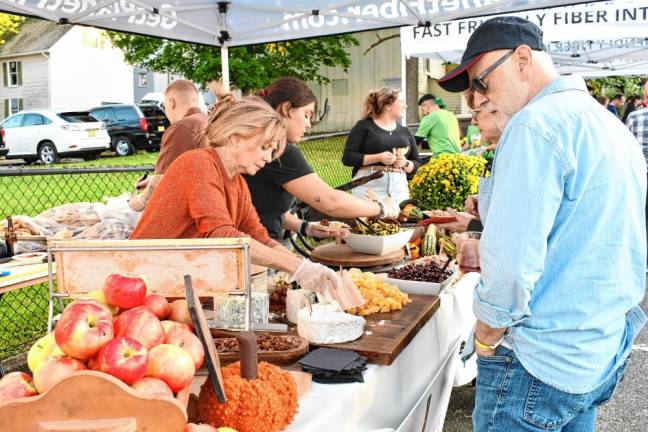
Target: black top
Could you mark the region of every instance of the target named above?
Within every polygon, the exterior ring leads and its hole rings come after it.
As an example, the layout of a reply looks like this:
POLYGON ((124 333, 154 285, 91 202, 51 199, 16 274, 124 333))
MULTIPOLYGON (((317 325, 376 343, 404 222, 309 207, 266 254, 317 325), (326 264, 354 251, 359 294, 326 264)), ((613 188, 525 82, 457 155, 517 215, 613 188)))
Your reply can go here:
MULTIPOLYGON (((392 151, 393 148, 410 147, 406 158, 414 163, 414 170, 407 176, 411 178, 416 172, 420 164, 420 161, 414 135, 407 127, 398 124, 394 131, 387 131, 378 126, 372 119, 362 119, 356 123, 348 135, 342 159, 344 165, 353 167, 352 172, 354 176, 363 165, 364 156, 368 154, 377 154, 386 151, 392 151)), ((379 162, 372 165, 381 165, 379 162)))
POLYGON ((295 201, 295 197, 283 189, 283 185, 290 181, 304 176, 314 172, 297 146, 293 144, 288 144, 283 154, 277 159, 266 165, 254 176, 244 176, 249 188, 254 206, 260 218, 261 222, 268 231, 271 238, 278 240, 282 239, 284 234, 283 224, 284 220, 284 213, 289 210, 295 201))

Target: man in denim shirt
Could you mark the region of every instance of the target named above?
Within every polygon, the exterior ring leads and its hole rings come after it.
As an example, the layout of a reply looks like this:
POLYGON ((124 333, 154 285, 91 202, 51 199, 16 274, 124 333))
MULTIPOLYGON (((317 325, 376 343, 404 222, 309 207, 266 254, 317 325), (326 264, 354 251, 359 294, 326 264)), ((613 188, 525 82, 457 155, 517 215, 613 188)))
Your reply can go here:
POLYGON ((646 190, 645 161, 635 140, 626 127, 588 94, 584 81, 577 76, 558 76, 549 57, 543 50, 541 30, 531 22, 515 17, 498 17, 484 22, 471 36, 461 64, 438 83, 448 91, 472 91, 475 108, 493 113, 503 134, 496 151, 491 177, 480 183, 479 210, 484 227, 480 248, 482 278, 474 293, 474 312, 478 319, 473 341, 478 357, 477 395, 473 421, 475 431, 594 431, 598 406, 610 399, 624 371, 633 340, 647 320, 639 306, 645 291, 646 244, 644 210, 646 190))

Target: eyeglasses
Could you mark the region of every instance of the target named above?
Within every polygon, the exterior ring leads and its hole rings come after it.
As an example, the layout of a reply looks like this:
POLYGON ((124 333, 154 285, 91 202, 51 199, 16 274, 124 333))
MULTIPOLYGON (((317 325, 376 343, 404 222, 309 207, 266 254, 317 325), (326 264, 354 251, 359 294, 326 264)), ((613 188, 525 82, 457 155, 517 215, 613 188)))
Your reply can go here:
POLYGON ((470 86, 470 92, 473 93, 478 92, 482 94, 485 94, 488 88, 485 80, 490 73, 500 65, 509 57, 515 52, 515 49, 512 49, 503 56, 489 67, 481 73, 472 78, 470 86))

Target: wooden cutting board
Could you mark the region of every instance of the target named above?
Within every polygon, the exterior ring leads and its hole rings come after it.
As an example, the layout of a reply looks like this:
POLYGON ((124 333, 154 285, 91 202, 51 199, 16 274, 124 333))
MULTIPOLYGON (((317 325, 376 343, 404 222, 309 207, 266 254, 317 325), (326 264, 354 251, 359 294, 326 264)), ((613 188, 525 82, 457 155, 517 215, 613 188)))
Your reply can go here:
POLYGON ((353 251, 348 245, 342 244, 328 243, 314 249, 311 253, 311 259, 322 264, 330 266, 355 267, 375 267, 394 263, 404 259, 405 253, 403 249, 381 255, 367 254, 353 251))
POLYGON ((353 350, 366 357, 370 363, 382 365, 390 365, 440 307, 440 300, 438 296, 418 295, 411 294, 410 298, 414 301, 407 305, 400 311, 373 314, 364 317, 366 321, 364 335, 355 341, 341 344, 329 344, 320 346, 353 350))

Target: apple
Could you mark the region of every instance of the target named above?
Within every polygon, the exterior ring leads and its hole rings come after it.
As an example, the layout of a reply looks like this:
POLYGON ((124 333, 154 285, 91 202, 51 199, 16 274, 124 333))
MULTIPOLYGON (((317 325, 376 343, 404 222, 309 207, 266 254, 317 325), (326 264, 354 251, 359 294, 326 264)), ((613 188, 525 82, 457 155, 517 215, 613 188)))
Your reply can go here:
POLYGON ((97 354, 101 347, 113 338, 114 334, 112 314, 103 306, 94 301, 75 301, 65 309, 54 331, 56 343, 69 357, 85 360, 97 354))
POLYGON ((99 371, 101 370, 99 364, 98 355, 94 357, 92 357, 86 361, 86 368, 90 370, 99 371))
POLYGON ((160 322, 150 310, 144 306, 139 306, 132 309, 127 310, 121 313, 117 318, 114 325, 115 331, 115 336, 127 336, 139 342, 148 350, 164 342, 164 331, 160 322))
POLYGON ((166 298, 158 294, 151 294, 146 297, 144 301, 144 305, 155 314, 158 319, 163 320, 165 319, 169 312, 169 303, 166 298))
MULTIPOLYGON (((184 432, 219 432, 220 430, 221 429, 217 429, 210 425, 204 424, 196 424, 190 423, 185 426, 184 432)), ((235 432, 236 432, 231 429, 229 430, 235 432)))
POLYGON ((177 346, 188 352, 194 361, 195 370, 198 370, 202 366, 205 354, 203 346, 199 338, 189 331, 179 328, 173 328, 166 334, 164 343, 177 346))
POLYGON ((103 288, 108 304, 125 309, 130 309, 142 305, 147 294, 148 288, 148 283, 144 278, 123 276, 116 274, 112 274, 105 280, 103 288))
POLYGON ((27 358, 27 363, 30 370, 34 372, 36 368, 45 358, 49 357, 53 349, 56 345, 54 333, 49 333, 38 340, 33 344, 28 353, 27 358))
POLYGON ((146 375, 152 377, 158 378, 165 382, 171 389, 174 393, 179 391, 191 383, 195 372, 194 362, 191 356, 184 350, 174 345, 166 344, 162 344, 154 347, 149 352, 146 375))
POLYGON ((192 322, 191 317, 189 312, 186 300, 176 300, 170 304, 170 308, 168 316, 168 319, 174 321, 186 324, 191 326, 192 322))
POLYGON ((194 328, 190 326, 190 325, 173 321, 169 320, 165 320, 160 323, 162 324, 165 335, 169 333, 172 329, 177 328, 185 330, 195 334, 194 328))
POLYGON ((56 383, 77 371, 84 370, 85 368, 84 364, 79 360, 70 358, 49 358, 40 363, 34 374, 34 384, 38 393, 42 394, 52 387, 56 383))
POLYGON ((132 388, 142 393, 153 396, 158 396, 174 398, 173 393, 169 387, 165 382, 160 379, 152 377, 144 377, 131 385, 132 388))
POLYGON ((118 378, 130 385, 144 377, 147 366, 147 351, 141 343, 127 336, 118 336, 102 347, 97 358, 100 370, 118 378))
POLYGON ((0 379, 0 404, 1 404, 12 399, 33 396, 38 394, 34 386, 32 378, 28 374, 21 372, 11 372, 0 379))
POLYGON ((119 307, 110 305, 107 300, 107 299, 103 290, 94 290, 87 293, 88 299, 92 299, 98 301, 108 307, 114 317, 119 311, 119 307))

